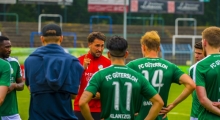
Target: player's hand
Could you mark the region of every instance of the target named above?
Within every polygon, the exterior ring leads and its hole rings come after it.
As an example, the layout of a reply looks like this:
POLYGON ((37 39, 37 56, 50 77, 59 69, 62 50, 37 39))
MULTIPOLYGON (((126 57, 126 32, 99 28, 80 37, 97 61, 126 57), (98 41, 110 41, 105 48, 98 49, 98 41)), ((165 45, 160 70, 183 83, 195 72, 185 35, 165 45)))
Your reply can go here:
POLYGON ((100 99, 100 93, 98 91, 93 99, 100 99))
POLYGON ((168 105, 167 107, 163 107, 160 112, 159 115, 163 115, 163 119, 166 118, 168 112, 171 111, 174 107, 174 105, 172 104, 168 105))
POLYGON ((218 107, 220 110, 220 102, 212 102, 212 105, 218 107))
POLYGON ((87 53, 84 58, 83 64, 84 70, 88 68, 88 66, 90 63, 91 59, 89 58, 87 58, 87 53))
POLYGON ((15 83, 11 83, 11 84, 8 89, 8 92, 6 93, 9 93, 15 89, 16 89, 17 84, 15 83))
POLYGON ((135 113, 134 116, 137 116, 138 114, 139 113, 135 113))

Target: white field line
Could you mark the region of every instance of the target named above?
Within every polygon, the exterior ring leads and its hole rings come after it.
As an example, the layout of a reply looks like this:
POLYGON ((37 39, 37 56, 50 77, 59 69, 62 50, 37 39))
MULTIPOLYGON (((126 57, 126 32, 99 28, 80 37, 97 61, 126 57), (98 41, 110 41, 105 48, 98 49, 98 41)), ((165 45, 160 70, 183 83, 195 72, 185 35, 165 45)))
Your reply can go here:
POLYGON ((174 112, 170 112, 167 114, 175 115, 188 116, 189 117, 191 115, 182 113, 174 112))

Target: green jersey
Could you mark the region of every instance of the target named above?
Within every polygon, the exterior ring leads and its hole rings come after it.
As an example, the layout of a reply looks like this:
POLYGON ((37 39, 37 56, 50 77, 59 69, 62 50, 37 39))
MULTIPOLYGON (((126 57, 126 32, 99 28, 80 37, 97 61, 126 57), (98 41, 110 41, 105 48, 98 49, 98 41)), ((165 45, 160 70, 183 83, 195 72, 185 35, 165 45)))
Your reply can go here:
MULTIPOLYGON (((8 62, 4 61, 5 60, 0 59, 0 69, 1 67, 0 72, 0 86, 10 86, 10 64, 9 66, 8 62)), ((0 109, 1 110, 2 110, 1 106, 0 109)), ((0 117, 1 115, 1 111, 0 113, 0 117)), ((0 118, 0 120, 1 120, 1 117, 0 118)))
MULTIPOLYGON (((196 82, 196 86, 201 86, 205 88, 208 99, 213 102, 220 102, 220 64, 220 54, 213 54, 209 55, 197 63, 195 66, 193 74, 196 82)), ((198 117, 199 119, 200 120, 219 120, 220 118, 220 116, 218 116, 210 112, 200 105, 200 110, 201 110, 198 117)))
MULTIPOLYGON (((167 105, 168 96, 170 88, 172 83, 176 83, 179 84, 179 79, 182 74, 184 74, 176 65, 170 62, 160 58, 141 58, 132 61, 127 64, 127 66, 144 75, 145 77, 158 92, 164 102, 164 106, 166 107, 167 105)), ((144 98, 139 100, 142 101, 140 105, 141 105, 139 113, 136 119, 139 120, 143 120, 144 118, 148 113, 152 105, 152 103, 148 100, 144 98)), ((162 120, 162 115, 161 115, 157 117, 156 120, 162 120)))
MULTIPOLYGON (((16 114, 18 114, 18 106, 16 94, 16 90, 14 90, 7 94, 7 96, 5 98, 4 102, 1 107, 0 112, 1 115, 4 116, 8 116, 16 114)), ((10 82, 12 83, 16 83, 16 79, 21 77, 22 76, 21 73, 20 66, 17 60, 17 59, 9 57, 8 59, 7 57, 7 61, 10 63, 11 67, 11 77, 10 82)))
POLYGON ((96 72, 90 80, 85 90, 90 92, 94 94, 95 96, 96 92, 100 92, 101 110, 102 108, 101 114, 101 118, 103 118, 106 120, 134 120, 134 115, 137 108, 136 105, 138 101, 138 97, 140 94, 142 95, 148 100, 157 94, 156 90, 152 87, 148 81, 140 74, 129 68, 126 66, 112 65, 98 72, 96 72))
POLYGON ((5 61, 1 59, 0 60, 0 69, 1 67, 0 72, 0 86, 10 86, 10 65, 5 61))
MULTIPOLYGON (((190 116, 194 118, 198 118, 199 110, 200 103, 199 102, 196 92, 196 90, 194 90, 192 94, 192 100, 191 115, 190 116)), ((193 78, 193 69, 194 71, 195 63, 194 65, 190 67, 189 72, 190 77, 193 78)), ((194 81, 195 83, 195 80, 193 79, 194 81)))

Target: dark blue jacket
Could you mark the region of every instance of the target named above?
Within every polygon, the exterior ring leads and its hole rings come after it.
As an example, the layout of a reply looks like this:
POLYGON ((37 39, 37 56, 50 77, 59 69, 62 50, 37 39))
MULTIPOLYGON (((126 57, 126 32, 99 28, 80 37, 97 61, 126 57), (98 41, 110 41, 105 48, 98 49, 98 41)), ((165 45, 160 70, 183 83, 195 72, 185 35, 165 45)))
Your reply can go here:
POLYGON ((25 82, 27 86, 30 86, 31 96, 30 106, 29 113, 29 119, 32 120, 77 120, 73 112, 71 98, 71 94, 78 94, 78 88, 83 71, 83 68, 79 62, 77 58, 65 52, 63 48, 56 44, 49 44, 49 45, 41 47, 35 50, 25 61, 25 76, 26 80, 25 82))

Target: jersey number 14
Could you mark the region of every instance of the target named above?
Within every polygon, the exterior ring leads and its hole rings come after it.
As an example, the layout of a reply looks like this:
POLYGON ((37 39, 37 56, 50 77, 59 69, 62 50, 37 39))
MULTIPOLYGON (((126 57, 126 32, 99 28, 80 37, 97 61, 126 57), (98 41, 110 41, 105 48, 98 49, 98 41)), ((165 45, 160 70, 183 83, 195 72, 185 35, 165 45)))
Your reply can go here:
POLYGON ((158 70, 154 71, 154 73, 152 79, 150 80, 149 76, 149 72, 147 70, 143 70, 142 73, 149 82, 151 82, 151 83, 154 88, 158 88, 158 92, 159 94, 161 87, 165 84, 162 83, 163 77, 163 71, 162 70, 158 70))

